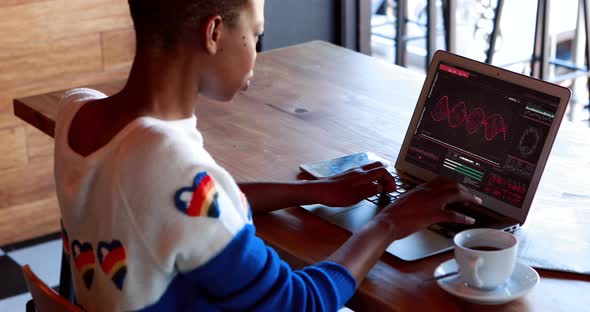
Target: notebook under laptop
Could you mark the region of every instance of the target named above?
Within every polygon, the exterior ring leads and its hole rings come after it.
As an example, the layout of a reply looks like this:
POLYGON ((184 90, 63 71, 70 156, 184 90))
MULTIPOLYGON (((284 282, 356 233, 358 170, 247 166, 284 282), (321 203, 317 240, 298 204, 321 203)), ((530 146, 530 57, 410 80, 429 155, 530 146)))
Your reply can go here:
MULTIPOLYGON (((571 94, 569 89, 475 61, 443 51, 437 51, 431 64, 395 166, 397 183, 399 191, 391 194, 393 200, 415 184, 430 180, 439 175, 446 176, 463 184, 483 200, 482 206, 456 207, 461 212, 475 217, 478 222, 470 227, 488 227, 513 231, 525 222, 537 187, 571 94)), ((404 260, 412 261, 452 249, 452 236, 468 226, 446 223, 432 225, 427 229, 415 233, 390 245, 386 251, 404 260)), ((319 205, 306 206, 305 208, 328 221, 351 231, 357 230, 372 218, 380 209, 377 198, 372 198, 338 213, 319 205)))

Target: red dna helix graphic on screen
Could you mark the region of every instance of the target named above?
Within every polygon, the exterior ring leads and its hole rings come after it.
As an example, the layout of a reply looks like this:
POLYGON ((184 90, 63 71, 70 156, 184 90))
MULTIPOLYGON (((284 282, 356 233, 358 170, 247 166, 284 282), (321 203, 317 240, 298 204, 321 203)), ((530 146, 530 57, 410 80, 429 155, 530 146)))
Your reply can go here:
POLYGON ((466 125, 466 130, 469 135, 475 134, 482 126, 484 129, 485 140, 489 142, 501 133, 504 141, 506 140, 506 126, 503 117, 499 114, 494 114, 486 118, 485 113, 482 108, 475 108, 468 114, 466 104, 462 101, 457 102, 453 107, 449 107, 449 103, 448 96, 443 96, 435 105, 430 114, 434 121, 439 122, 445 119, 448 119, 448 123, 451 128, 459 128, 464 122, 466 125))

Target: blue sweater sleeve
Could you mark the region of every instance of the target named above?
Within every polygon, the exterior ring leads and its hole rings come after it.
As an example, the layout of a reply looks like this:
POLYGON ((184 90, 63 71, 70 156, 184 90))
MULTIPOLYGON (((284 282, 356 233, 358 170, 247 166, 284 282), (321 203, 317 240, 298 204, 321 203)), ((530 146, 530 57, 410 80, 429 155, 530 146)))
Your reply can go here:
POLYGON ((255 228, 251 225, 246 225, 236 236, 221 253, 213 258, 204 265, 192 271, 186 272, 182 275, 192 282, 208 299, 210 304, 215 305, 224 310, 292 311, 335 311, 341 308, 352 296, 356 287, 356 282, 347 269, 333 262, 323 262, 310 266, 298 271, 293 271, 285 261, 280 260, 276 252, 264 244, 262 240, 255 235, 255 228))

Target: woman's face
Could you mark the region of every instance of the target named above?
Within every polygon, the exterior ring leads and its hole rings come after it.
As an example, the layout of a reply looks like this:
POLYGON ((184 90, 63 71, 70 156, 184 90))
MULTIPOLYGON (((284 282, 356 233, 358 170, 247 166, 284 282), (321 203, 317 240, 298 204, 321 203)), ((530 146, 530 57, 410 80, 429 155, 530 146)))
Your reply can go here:
POLYGON ((226 101, 230 100, 241 90, 247 89, 251 79, 253 78, 253 69, 257 55, 256 48, 258 41, 264 30, 264 0, 250 0, 242 9, 234 24, 230 26, 226 23, 222 23, 218 45, 215 53, 210 59, 206 73, 202 78, 200 82, 200 93, 206 96, 217 100, 226 101))

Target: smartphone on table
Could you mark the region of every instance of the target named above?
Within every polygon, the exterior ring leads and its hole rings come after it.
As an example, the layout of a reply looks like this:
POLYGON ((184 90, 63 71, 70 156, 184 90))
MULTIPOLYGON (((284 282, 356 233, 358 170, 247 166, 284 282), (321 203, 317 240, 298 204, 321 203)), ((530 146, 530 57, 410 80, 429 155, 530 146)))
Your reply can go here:
POLYGON ((324 160, 303 164, 299 166, 301 171, 307 173, 316 178, 322 178, 335 175, 353 168, 360 167, 375 162, 379 161, 386 167, 390 166, 390 162, 383 158, 371 152, 361 152, 336 158, 324 160))

